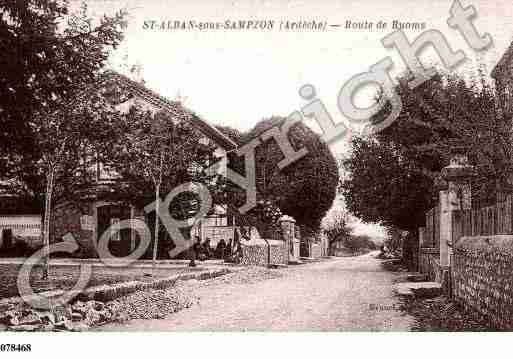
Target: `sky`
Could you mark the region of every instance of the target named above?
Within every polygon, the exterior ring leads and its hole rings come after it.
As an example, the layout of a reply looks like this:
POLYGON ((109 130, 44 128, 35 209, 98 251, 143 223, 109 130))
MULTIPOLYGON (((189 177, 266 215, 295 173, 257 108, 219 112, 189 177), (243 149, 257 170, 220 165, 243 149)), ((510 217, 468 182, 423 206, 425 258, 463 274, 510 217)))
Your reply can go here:
MULTIPOLYGON (((404 71, 405 66, 396 50, 383 48, 380 39, 392 32, 392 22, 425 23, 425 29, 436 29, 444 34, 454 50, 462 49, 469 59, 454 71, 467 75, 475 69, 477 62, 483 63, 489 73, 513 38, 513 6, 510 1, 461 1, 462 6, 474 5, 478 14, 474 23, 480 34, 488 32, 493 40, 493 46, 484 53, 475 54, 457 31, 450 29, 446 22, 452 2, 445 0, 346 0, 291 1, 247 0, 240 1, 220 0, 199 1, 151 0, 88 0, 89 12, 94 16, 110 14, 121 8, 128 9, 130 16, 124 42, 109 59, 109 66, 124 73, 133 65, 141 65, 146 86, 169 98, 182 100, 184 104, 210 122, 245 130, 252 128, 259 120, 275 115, 285 116, 307 104, 297 93, 304 84, 314 84, 319 98, 325 105, 335 121, 344 121, 337 107, 337 97, 341 88, 354 75, 368 71, 370 66, 388 56, 393 60, 392 77, 404 71), (151 30, 144 26, 151 21, 191 21, 203 22, 254 20, 273 20, 277 23, 289 21, 313 21, 342 26, 328 27, 326 31, 234 30, 151 30), (372 29, 346 29, 347 21, 375 23, 372 29), (388 23, 387 29, 376 29, 379 20, 388 23)), ((355 103, 361 107, 368 106, 375 89, 369 86, 356 95, 355 103)), ((356 231, 382 237, 383 233, 380 227, 355 223, 356 231)), ((433 50, 428 47, 420 57, 426 64, 439 62, 433 50)), ((336 143, 330 147, 337 158, 347 150, 347 143, 336 143)), ((404 30, 411 42, 422 30, 404 30)))

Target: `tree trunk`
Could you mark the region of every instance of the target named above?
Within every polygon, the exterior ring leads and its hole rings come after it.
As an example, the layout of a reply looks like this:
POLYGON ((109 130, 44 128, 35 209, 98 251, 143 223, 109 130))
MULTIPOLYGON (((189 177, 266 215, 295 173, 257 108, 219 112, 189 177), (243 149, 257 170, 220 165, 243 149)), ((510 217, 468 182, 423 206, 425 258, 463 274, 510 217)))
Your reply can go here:
POLYGON ((159 220, 160 198, 160 185, 159 183, 156 187, 156 198, 155 219, 154 240, 153 254, 152 259, 152 268, 155 269, 156 265, 157 250, 158 246, 159 226, 159 220))
POLYGON ((44 280, 48 279, 49 275, 49 248, 50 244, 49 235, 50 230, 51 210, 51 205, 53 189, 54 175, 54 169, 50 168, 49 174, 47 176, 47 183, 45 197, 45 211, 44 216, 43 231, 42 235, 43 239, 43 248, 44 252, 42 264, 42 279, 44 280))

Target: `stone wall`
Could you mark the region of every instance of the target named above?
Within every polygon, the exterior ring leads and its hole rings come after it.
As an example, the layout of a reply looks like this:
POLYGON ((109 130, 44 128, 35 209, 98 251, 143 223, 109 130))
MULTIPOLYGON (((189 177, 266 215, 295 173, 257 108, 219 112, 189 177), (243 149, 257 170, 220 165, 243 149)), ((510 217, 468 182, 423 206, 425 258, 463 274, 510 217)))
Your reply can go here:
POLYGON ((315 258, 319 258, 322 256, 321 249, 321 245, 318 243, 310 243, 310 257, 315 258))
MULTIPOLYGON (((242 247, 243 257, 240 264, 249 265, 255 265, 266 266, 268 263, 268 256, 269 256, 267 244, 262 240, 261 242, 249 244, 242 243, 242 247)), ((288 263, 288 249, 285 241, 269 240, 270 248, 270 264, 287 265, 288 263)))
POLYGON ((452 287, 454 299, 467 309, 485 318, 497 329, 513 329, 513 235, 497 235, 491 236, 462 237, 455 246, 452 259, 452 287))
POLYGON ((441 272, 440 268, 439 259, 440 252, 438 248, 420 248, 419 263, 419 269, 420 273, 427 274, 429 279, 427 280, 441 282, 441 272))

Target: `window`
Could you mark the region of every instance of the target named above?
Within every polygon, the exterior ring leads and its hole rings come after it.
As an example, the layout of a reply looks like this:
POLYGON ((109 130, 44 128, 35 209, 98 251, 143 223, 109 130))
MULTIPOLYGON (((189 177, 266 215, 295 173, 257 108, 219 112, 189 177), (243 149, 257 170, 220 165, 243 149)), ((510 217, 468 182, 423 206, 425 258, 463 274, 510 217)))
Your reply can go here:
POLYGON ((227 218, 225 217, 216 216, 214 217, 209 217, 208 220, 207 225, 210 226, 214 227, 227 226, 227 218))
POLYGON ((110 239, 113 241, 120 241, 121 239, 120 234, 120 230, 119 225, 120 219, 118 218, 111 218, 110 222, 111 226, 111 235, 110 239))

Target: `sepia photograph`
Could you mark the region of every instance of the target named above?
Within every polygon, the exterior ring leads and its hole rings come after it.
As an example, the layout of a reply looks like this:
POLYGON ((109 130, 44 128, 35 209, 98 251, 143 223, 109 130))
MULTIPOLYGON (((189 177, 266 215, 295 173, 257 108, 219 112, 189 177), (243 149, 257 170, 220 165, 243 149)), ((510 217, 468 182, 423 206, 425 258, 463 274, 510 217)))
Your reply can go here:
POLYGON ((492 355, 481 340, 513 329, 513 3, 505 0, 189 0, 0 0, 0 354, 31 353, 56 357, 103 355, 158 355, 161 349, 174 355, 235 357, 349 355, 422 357, 429 333, 446 346, 466 348, 471 354, 492 355))

